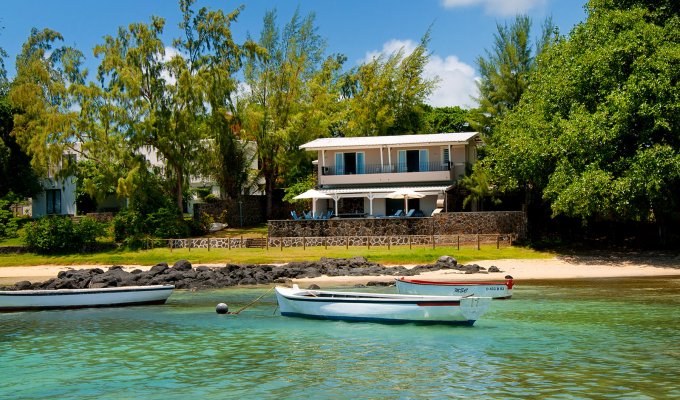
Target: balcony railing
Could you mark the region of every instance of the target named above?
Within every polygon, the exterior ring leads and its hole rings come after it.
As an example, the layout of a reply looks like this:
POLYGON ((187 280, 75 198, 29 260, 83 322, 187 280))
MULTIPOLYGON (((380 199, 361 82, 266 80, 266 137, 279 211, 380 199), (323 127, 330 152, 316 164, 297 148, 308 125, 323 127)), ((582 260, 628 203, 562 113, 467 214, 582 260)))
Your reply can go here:
POLYGON ((451 169, 451 162, 421 162, 421 163, 410 165, 403 163, 399 163, 390 165, 374 164, 368 164, 352 168, 333 166, 328 166, 322 167, 322 175, 326 176, 337 175, 370 174, 393 173, 420 172, 425 172, 448 171, 451 169))

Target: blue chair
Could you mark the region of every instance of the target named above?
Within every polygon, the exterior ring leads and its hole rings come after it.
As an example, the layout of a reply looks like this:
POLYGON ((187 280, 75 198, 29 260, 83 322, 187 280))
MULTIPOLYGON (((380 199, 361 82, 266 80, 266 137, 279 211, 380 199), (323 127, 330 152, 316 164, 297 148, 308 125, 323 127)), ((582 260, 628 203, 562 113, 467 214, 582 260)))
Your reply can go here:
POLYGON ((405 217, 413 217, 416 210, 414 209, 410 209, 412 210, 409 210, 407 214, 406 213, 405 217))
POLYGON ((328 210, 326 215, 324 219, 330 219, 333 215, 333 211, 329 210, 328 210))
POLYGON ((294 220, 301 220, 301 218, 297 215, 296 211, 292 210, 294 211, 291 211, 291 215, 294 220))
POLYGON ((304 218, 306 220, 310 220, 314 219, 312 215, 311 216, 311 212, 303 212, 304 218))
POLYGON ((393 215, 387 216, 391 218, 399 217, 403 216, 403 210, 399 209, 401 210, 397 210, 393 215))

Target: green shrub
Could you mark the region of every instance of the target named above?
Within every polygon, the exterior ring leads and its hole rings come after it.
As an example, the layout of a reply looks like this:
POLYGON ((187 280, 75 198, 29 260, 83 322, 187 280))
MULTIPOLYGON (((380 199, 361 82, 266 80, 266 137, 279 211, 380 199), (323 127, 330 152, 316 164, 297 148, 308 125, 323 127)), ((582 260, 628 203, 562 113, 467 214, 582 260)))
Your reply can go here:
POLYGON ((124 242, 128 238, 141 236, 144 232, 143 219, 140 213, 128 210, 125 210, 120 212, 114 217, 112 221, 114 236, 114 240, 117 242, 124 242))
POLYGON ((36 220, 26 226, 25 233, 25 241, 31 250, 41 254, 49 254, 73 252, 78 252, 93 247, 96 243, 96 239, 104 234, 105 230, 104 225, 91 218, 83 218, 80 222, 76 223, 69 217, 56 216, 47 216, 36 220))
POLYGON ((0 199, 0 238, 10 238, 17 237, 17 232, 21 218, 15 218, 10 208, 12 204, 10 201, 4 199, 0 199))
POLYGON ((106 226, 107 224, 99 222, 91 217, 84 217, 74 224, 74 234, 80 241, 80 248, 93 248, 97 243, 97 238, 104 236, 106 233, 106 226))
POLYGON ((160 208, 158 211, 148 214, 145 221, 145 231, 159 238, 181 238, 189 236, 189 227, 182 217, 174 209, 160 208))

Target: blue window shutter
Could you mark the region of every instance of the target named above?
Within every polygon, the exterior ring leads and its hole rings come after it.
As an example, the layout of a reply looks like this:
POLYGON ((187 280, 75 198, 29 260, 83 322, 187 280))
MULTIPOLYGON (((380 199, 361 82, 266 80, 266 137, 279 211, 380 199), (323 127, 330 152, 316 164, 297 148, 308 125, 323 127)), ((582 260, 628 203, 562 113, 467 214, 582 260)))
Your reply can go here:
POLYGON ((399 150, 398 152, 397 167, 397 172, 406 172, 406 151, 404 150, 399 150))
POLYGON ((424 149, 419 151, 419 171, 424 172, 428 171, 429 170, 428 165, 429 167, 429 153, 427 149, 424 149))
POLYGON ((356 155, 356 170, 357 174, 364 174, 365 172, 365 166, 364 157, 365 153, 363 152, 357 152, 356 155))
POLYGON ((335 156, 336 171, 336 175, 343 175, 344 173, 344 153, 336 153, 335 156))

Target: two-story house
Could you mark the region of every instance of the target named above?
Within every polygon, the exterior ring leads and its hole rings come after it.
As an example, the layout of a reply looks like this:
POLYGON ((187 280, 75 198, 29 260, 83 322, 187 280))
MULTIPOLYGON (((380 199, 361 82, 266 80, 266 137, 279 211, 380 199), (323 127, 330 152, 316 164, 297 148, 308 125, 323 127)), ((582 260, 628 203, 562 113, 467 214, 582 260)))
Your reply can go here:
POLYGON ((47 176, 39 180, 43 190, 35 195, 31 200, 31 214, 33 218, 38 218, 47 215, 76 215, 76 185, 74 176, 62 176, 58 173, 65 169, 69 163, 75 163, 77 158, 76 152, 68 152, 63 154, 61 159, 58 165, 50 166, 47 176))
POLYGON ((465 175, 466 169, 477 161, 476 142, 479 134, 475 132, 366 137, 322 138, 304 144, 299 148, 318 152, 318 190, 332 198, 317 202, 317 213, 323 213, 330 209, 337 216, 376 216, 391 215, 405 207, 404 200, 390 198, 390 194, 400 189, 409 189, 424 197, 408 199, 408 208, 418 210, 426 216, 445 208, 444 199, 456 180, 465 175))
MULTIPOLYGON (((46 215, 76 215, 77 211, 76 200, 76 178, 72 176, 63 176, 59 172, 64 170, 68 163, 75 163, 79 158, 80 145, 75 143, 77 151, 70 151, 64 154, 59 165, 52 166, 48 172, 48 176, 40 180, 43 190, 32 198, 32 217, 37 218, 46 215)), ((193 189, 200 188, 209 189, 214 196, 220 196, 220 187, 211 177, 191 176, 189 183, 193 189)), ((143 146, 137 150, 137 154, 142 155, 152 167, 156 167, 162 170, 165 166, 165 162, 153 146, 143 146)), ((127 204, 127 199, 120 199, 115 195, 111 195, 100 201, 98 205, 98 210, 118 210, 127 204)), ((256 155, 257 147, 256 142, 245 142, 245 149, 251 164, 250 168, 255 171, 258 167, 256 155)), ((200 201, 197 195, 193 194, 187 203, 187 212, 193 213, 193 205, 200 201)), ((249 192, 244 194, 262 194, 258 189, 248 188, 249 192)), ((261 187, 264 182, 262 178, 256 184, 261 187)))

